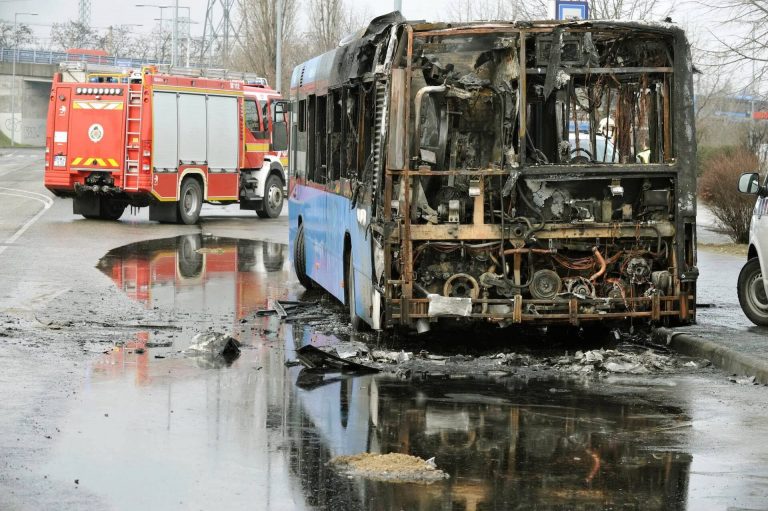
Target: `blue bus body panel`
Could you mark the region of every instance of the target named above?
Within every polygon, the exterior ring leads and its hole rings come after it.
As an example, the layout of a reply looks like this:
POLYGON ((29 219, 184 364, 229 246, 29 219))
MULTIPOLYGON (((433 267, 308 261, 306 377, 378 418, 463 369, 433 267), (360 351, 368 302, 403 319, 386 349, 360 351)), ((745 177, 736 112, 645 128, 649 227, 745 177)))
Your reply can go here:
POLYGON ((296 233, 300 219, 304 227, 306 274, 314 281, 343 303, 345 302, 344 278, 344 239, 347 232, 350 237, 355 275, 356 313, 367 322, 371 323, 372 272, 371 235, 366 236, 366 231, 370 221, 370 208, 352 208, 350 199, 340 195, 304 185, 296 184, 293 189, 289 201, 289 246, 292 259, 296 233))

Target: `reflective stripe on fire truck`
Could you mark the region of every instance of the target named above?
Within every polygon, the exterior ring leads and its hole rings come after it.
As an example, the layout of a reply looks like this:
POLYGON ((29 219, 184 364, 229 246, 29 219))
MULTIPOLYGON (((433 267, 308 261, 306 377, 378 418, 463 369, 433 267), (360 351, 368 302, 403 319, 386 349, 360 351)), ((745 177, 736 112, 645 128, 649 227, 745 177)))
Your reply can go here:
POLYGON ((72 160, 71 166, 81 165, 90 166, 96 165, 101 167, 105 167, 109 166, 113 167, 117 167, 119 166, 118 162, 114 159, 110 158, 103 159, 94 157, 86 158, 81 157, 77 157, 72 160))
POLYGON ((123 102, 84 101, 73 101, 73 109, 84 109, 107 110, 123 110, 123 102))
POLYGON ((269 144, 267 143, 246 143, 246 151, 268 151, 269 149, 269 144))

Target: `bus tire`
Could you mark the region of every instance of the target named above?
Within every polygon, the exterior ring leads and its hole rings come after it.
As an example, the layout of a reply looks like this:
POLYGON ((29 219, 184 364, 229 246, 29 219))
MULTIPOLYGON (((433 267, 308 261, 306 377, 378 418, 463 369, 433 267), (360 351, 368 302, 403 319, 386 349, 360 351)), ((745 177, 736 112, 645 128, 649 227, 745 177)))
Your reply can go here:
POLYGON ((193 178, 186 178, 182 184, 180 194, 180 199, 177 204, 178 212, 178 217, 179 223, 190 225, 194 224, 198 222, 202 203, 202 190, 198 181, 193 178))
POLYGON ((742 310, 750 321, 759 326, 768 326, 768 301, 763 284, 762 271, 760 265, 759 258, 755 258, 749 259, 740 272, 738 279, 737 290, 738 297, 742 310))
POLYGON ((99 218, 106 220, 117 221, 122 215, 128 205, 113 199, 105 198, 101 198, 100 211, 99 218))
POLYGON ((261 203, 261 207, 257 211, 257 215, 261 218, 275 218, 279 216, 283 208, 284 197, 283 194, 283 187, 281 179, 277 176, 273 174, 268 176, 265 183, 264 194, 261 203))
POLYGON ((347 266, 345 287, 351 327, 353 331, 357 331, 361 329, 362 325, 362 321, 356 313, 356 300, 355 281, 353 261, 351 250, 347 258, 347 266))
POLYGON ((294 242, 294 270, 301 285, 308 290, 313 288, 313 282, 306 273, 306 264, 304 232, 303 224, 299 224, 297 231, 296 238, 294 242))

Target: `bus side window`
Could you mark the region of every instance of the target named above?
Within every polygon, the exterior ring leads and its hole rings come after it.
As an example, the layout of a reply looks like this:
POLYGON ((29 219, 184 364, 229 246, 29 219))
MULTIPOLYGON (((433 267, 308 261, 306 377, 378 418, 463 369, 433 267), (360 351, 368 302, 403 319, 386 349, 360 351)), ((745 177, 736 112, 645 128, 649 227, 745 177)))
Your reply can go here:
POLYGON ((327 96, 320 96, 316 98, 317 105, 315 113, 316 118, 315 129, 315 138, 316 146, 315 153, 316 157, 315 166, 315 181, 319 183, 326 183, 327 161, 327 96))
POLYGON ((306 106, 307 100, 300 100, 298 103, 297 115, 297 119, 298 131, 302 133, 306 132, 306 106))
POLYGON ((306 163, 307 179, 310 181, 317 182, 317 175, 315 162, 316 158, 315 152, 316 146, 315 120, 316 114, 316 96, 310 95, 307 101, 306 121, 307 141, 306 152, 307 156, 306 163))
POLYGON ((343 118, 343 137, 344 142, 343 161, 343 166, 345 177, 354 178, 356 175, 358 153, 359 101, 359 89, 350 88, 345 91, 345 96, 343 118))
POLYGON ((330 160, 330 165, 329 180, 334 181, 338 181, 341 175, 342 151, 342 99, 341 88, 330 92, 330 103, 329 107, 330 113, 330 136, 329 140, 330 160))

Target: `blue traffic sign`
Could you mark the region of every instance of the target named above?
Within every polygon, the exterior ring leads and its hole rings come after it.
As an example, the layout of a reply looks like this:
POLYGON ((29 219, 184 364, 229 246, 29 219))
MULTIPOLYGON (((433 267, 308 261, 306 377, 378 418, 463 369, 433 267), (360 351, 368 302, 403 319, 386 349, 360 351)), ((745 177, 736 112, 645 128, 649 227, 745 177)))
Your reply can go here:
POLYGON ((589 8, 586 0, 556 0, 556 19, 560 20, 575 19, 588 19, 589 15, 589 8))

